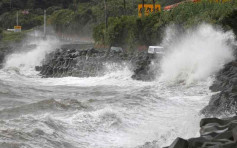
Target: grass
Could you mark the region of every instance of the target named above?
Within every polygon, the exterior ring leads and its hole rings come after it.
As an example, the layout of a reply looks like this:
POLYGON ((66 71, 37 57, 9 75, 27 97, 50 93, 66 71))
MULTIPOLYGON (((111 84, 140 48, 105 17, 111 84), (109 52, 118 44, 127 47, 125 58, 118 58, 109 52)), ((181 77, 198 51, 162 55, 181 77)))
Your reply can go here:
POLYGON ((21 32, 13 32, 7 31, 3 31, 2 36, 2 40, 0 41, 4 44, 8 43, 19 42, 23 40, 26 36, 26 34, 30 31, 32 30, 25 30, 21 32))

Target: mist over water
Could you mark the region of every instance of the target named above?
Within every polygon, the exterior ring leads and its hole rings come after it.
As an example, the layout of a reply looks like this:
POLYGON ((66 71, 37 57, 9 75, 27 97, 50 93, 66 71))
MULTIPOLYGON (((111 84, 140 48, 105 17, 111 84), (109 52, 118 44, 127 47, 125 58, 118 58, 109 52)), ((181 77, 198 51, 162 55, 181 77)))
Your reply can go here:
POLYGON ((40 39, 36 41, 33 40, 31 41, 30 42, 31 45, 37 45, 35 48, 29 51, 24 51, 24 46, 23 49, 17 49, 16 52, 6 57, 5 68, 5 69, 10 68, 15 68, 19 69, 22 74, 28 75, 32 74, 28 72, 34 72, 35 66, 41 65, 41 63, 44 59, 47 53, 49 53, 56 49, 60 47, 60 43, 56 38, 52 37, 48 37, 48 39, 46 40, 40 39))
POLYGON ((5 67, 0 70, 0 147, 4 147, 9 148, 13 145, 18 148, 41 148, 45 147, 50 148, 79 148, 83 147, 88 148, 117 148, 121 147, 128 148, 138 147, 148 141, 153 141, 154 146, 158 147, 167 146, 177 137, 189 138, 198 135, 199 127, 199 121, 202 117, 198 112, 208 103, 211 93, 208 88, 212 81, 212 75, 223 67, 223 65, 233 59, 231 45, 234 41, 232 32, 224 32, 209 25, 205 24, 194 29, 185 31, 181 35, 173 27, 167 28, 167 35, 164 39, 163 45, 166 47, 167 51, 162 59, 160 64, 160 68, 156 70, 158 79, 151 82, 144 82, 131 79, 132 74, 131 65, 127 63, 116 64, 112 63, 106 63, 104 75, 96 77, 79 78, 75 77, 53 78, 40 78, 38 72, 34 71, 34 66, 40 65, 44 59, 46 54, 52 51, 60 45, 59 41, 50 39, 46 41, 41 41, 37 43, 37 47, 29 51, 20 52, 20 49, 6 58, 5 67))

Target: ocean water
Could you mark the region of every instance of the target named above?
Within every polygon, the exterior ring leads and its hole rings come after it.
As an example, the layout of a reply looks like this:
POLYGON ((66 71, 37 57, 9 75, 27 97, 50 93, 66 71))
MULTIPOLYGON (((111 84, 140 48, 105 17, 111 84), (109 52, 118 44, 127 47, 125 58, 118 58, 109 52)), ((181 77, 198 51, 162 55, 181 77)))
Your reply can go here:
POLYGON ((34 68, 44 60, 46 54, 54 50, 60 46, 60 42, 55 39, 51 39, 34 42, 38 46, 30 51, 18 49, 6 58, 4 66, 0 71, 0 148, 117 148, 132 148, 141 146, 146 142, 156 140, 156 148, 169 145, 177 137, 187 138, 194 137, 199 135, 199 122, 202 117, 199 112, 207 104, 212 94, 209 90, 211 83, 216 72, 222 68, 225 63, 233 60, 231 44, 234 35, 230 32, 224 32, 209 25, 204 24, 194 29, 188 30, 183 34, 178 37, 173 27, 167 28, 167 34, 164 38, 163 45, 167 47, 167 51, 163 58, 158 63, 155 59, 151 65, 157 74, 156 80, 149 82, 138 81, 131 79, 133 73, 129 66, 129 63, 116 63, 118 64, 107 63, 105 66, 107 70, 104 76, 80 78, 75 77, 53 78, 41 78, 34 68))

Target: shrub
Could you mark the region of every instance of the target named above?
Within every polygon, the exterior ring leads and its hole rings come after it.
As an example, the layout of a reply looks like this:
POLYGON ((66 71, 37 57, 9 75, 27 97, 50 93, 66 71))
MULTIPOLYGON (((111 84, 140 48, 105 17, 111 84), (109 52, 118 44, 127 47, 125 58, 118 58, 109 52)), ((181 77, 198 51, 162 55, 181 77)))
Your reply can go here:
POLYGON ((129 47, 133 47, 137 45, 153 45, 161 42, 164 28, 168 25, 172 24, 176 24, 184 28, 188 28, 199 24, 204 22, 221 25, 225 28, 229 29, 233 29, 237 35, 236 19, 237 21, 237 2, 216 3, 208 1, 204 1, 197 3, 188 2, 181 4, 169 11, 163 11, 159 13, 150 15, 142 18, 139 18, 135 16, 131 16, 111 17, 109 20, 109 24, 107 32, 105 33, 104 23, 100 24, 93 29, 93 35, 95 42, 101 42, 102 40, 106 40, 102 42, 111 45, 124 46, 129 47), (103 37, 106 36, 106 38, 103 37))
POLYGON ((22 39, 24 39, 26 35, 26 32, 3 32, 2 37, 2 41, 3 43, 18 42, 22 41, 22 39))
POLYGON ((68 28, 74 16, 74 12, 72 10, 66 9, 63 9, 56 11, 50 16, 48 22, 49 20, 49 24, 52 24, 55 28, 58 32, 58 30, 63 30, 68 28))

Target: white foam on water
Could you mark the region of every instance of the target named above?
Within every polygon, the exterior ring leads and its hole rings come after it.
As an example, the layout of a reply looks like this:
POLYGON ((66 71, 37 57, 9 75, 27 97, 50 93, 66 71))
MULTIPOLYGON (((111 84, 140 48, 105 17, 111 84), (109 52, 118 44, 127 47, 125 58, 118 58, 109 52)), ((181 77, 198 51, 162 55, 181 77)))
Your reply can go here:
POLYGON ((38 72, 35 71, 35 66, 41 65, 41 63, 45 58, 46 54, 49 53, 59 47, 60 47, 60 43, 56 38, 52 37, 48 37, 47 40, 39 39, 37 42, 33 41, 29 41, 29 43, 34 44, 37 46, 33 49, 29 51, 23 51, 22 53, 21 49, 15 49, 15 53, 11 54, 8 56, 6 58, 4 66, 5 69, 13 70, 17 70, 20 74, 27 76, 36 75, 38 72))
POLYGON ((42 81, 42 79, 39 79, 43 85, 47 85, 56 86, 60 85, 71 86, 80 86, 84 87, 97 86, 109 86, 107 85, 114 86, 124 86, 124 87, 133 85, 135 84, 136 85, 137 83, 146 84, 146 82, 139 82, 131 79, 131 77, 133 73, 130 69, 128 65, 129 64, 123 63, 118 64, 114 63, 107 63, 103 66, 105 67, 105 72, 103 76, 91 77, 85 77, 81 78, 75 77, 52 78, 48 78, 42 81))
MULTIPOLYGON (((172 30, 172 28, 168 28, 169 35, 164 40, 164 44, 168 50, 161 62, 161 76, 156 81, 150 82, 143 82, 130 79, 133 73, 127 64, 116 65, 109 63, 105 64, 106 70, 104 76, 81 78, 72 77, 56 78, 40 78, 34 70, 34 66, 40 65, 46 54, 53 50, 58 43, 57 41, 53 42, 42 41, 36 48, 30 51, 22 53, 15 53, 9 56, 6 60, 5 68, 0 71, 0 80, 9 83, 9 85, 22 84, 35 88, 39 87, 46 90, 45 96, 53 92, 56 86, 62 86, 64 87, 56 87, 69 98, 75 98, 76 93, 81 92, 89 98, 81 97, 77 99, 91 107, 91 109, 68 110, 61 112, 46 113, 46 116, 42 115, 32 115, 29 121, 17 119, 17 123, 13 120, 9 120, 10 123, 3 126, 14 129, 16 127, 23 130, 28 129, 23 127, 34 128, 31 124, 36 122, 39 128, 47 133, 46 138, 50 137, 54 140, 67 141, 75 147, 96 147, 100 148, 121 147, 133 147, 144 144, 145 142, 156 140, 155 145, 157 147, 167 146, 177 137, 188 138, 198 135, 199 128, 198 124, 201 117, 198 112, 208 103, 211 94, 208 88, 212 80, 210 76, 223 67, 223 65, 233 59, 231 47, 233 40, 233 34, 230 32, 224 32, 209 25, 203 24, 195 29, 189 30, 185 33, 177 37, 177 32, 172 30), (94 86, 97 86, 98 97, 95 95, 94 86), (58 132, 57 129, 52 129, 52 124, 59 128, 58 132), (86 87, 86 89, 80 90, 80 87, 86 87), (56 134, 58 139, 53 139, 56 134), (90 102, 89 99, 94 100, 90 102), (53 132, 47 132, 48 130, 53 132)), ((27 141, 33 146, 39 144, 38 141, 27 141)), ((53 143, 43 143, 45 146, 54 147, 53 143)), ((43 136, 39 136, 37 140, 45 141, 43 136)), ((56 94, 51 96, 57 97, 56 94)))

